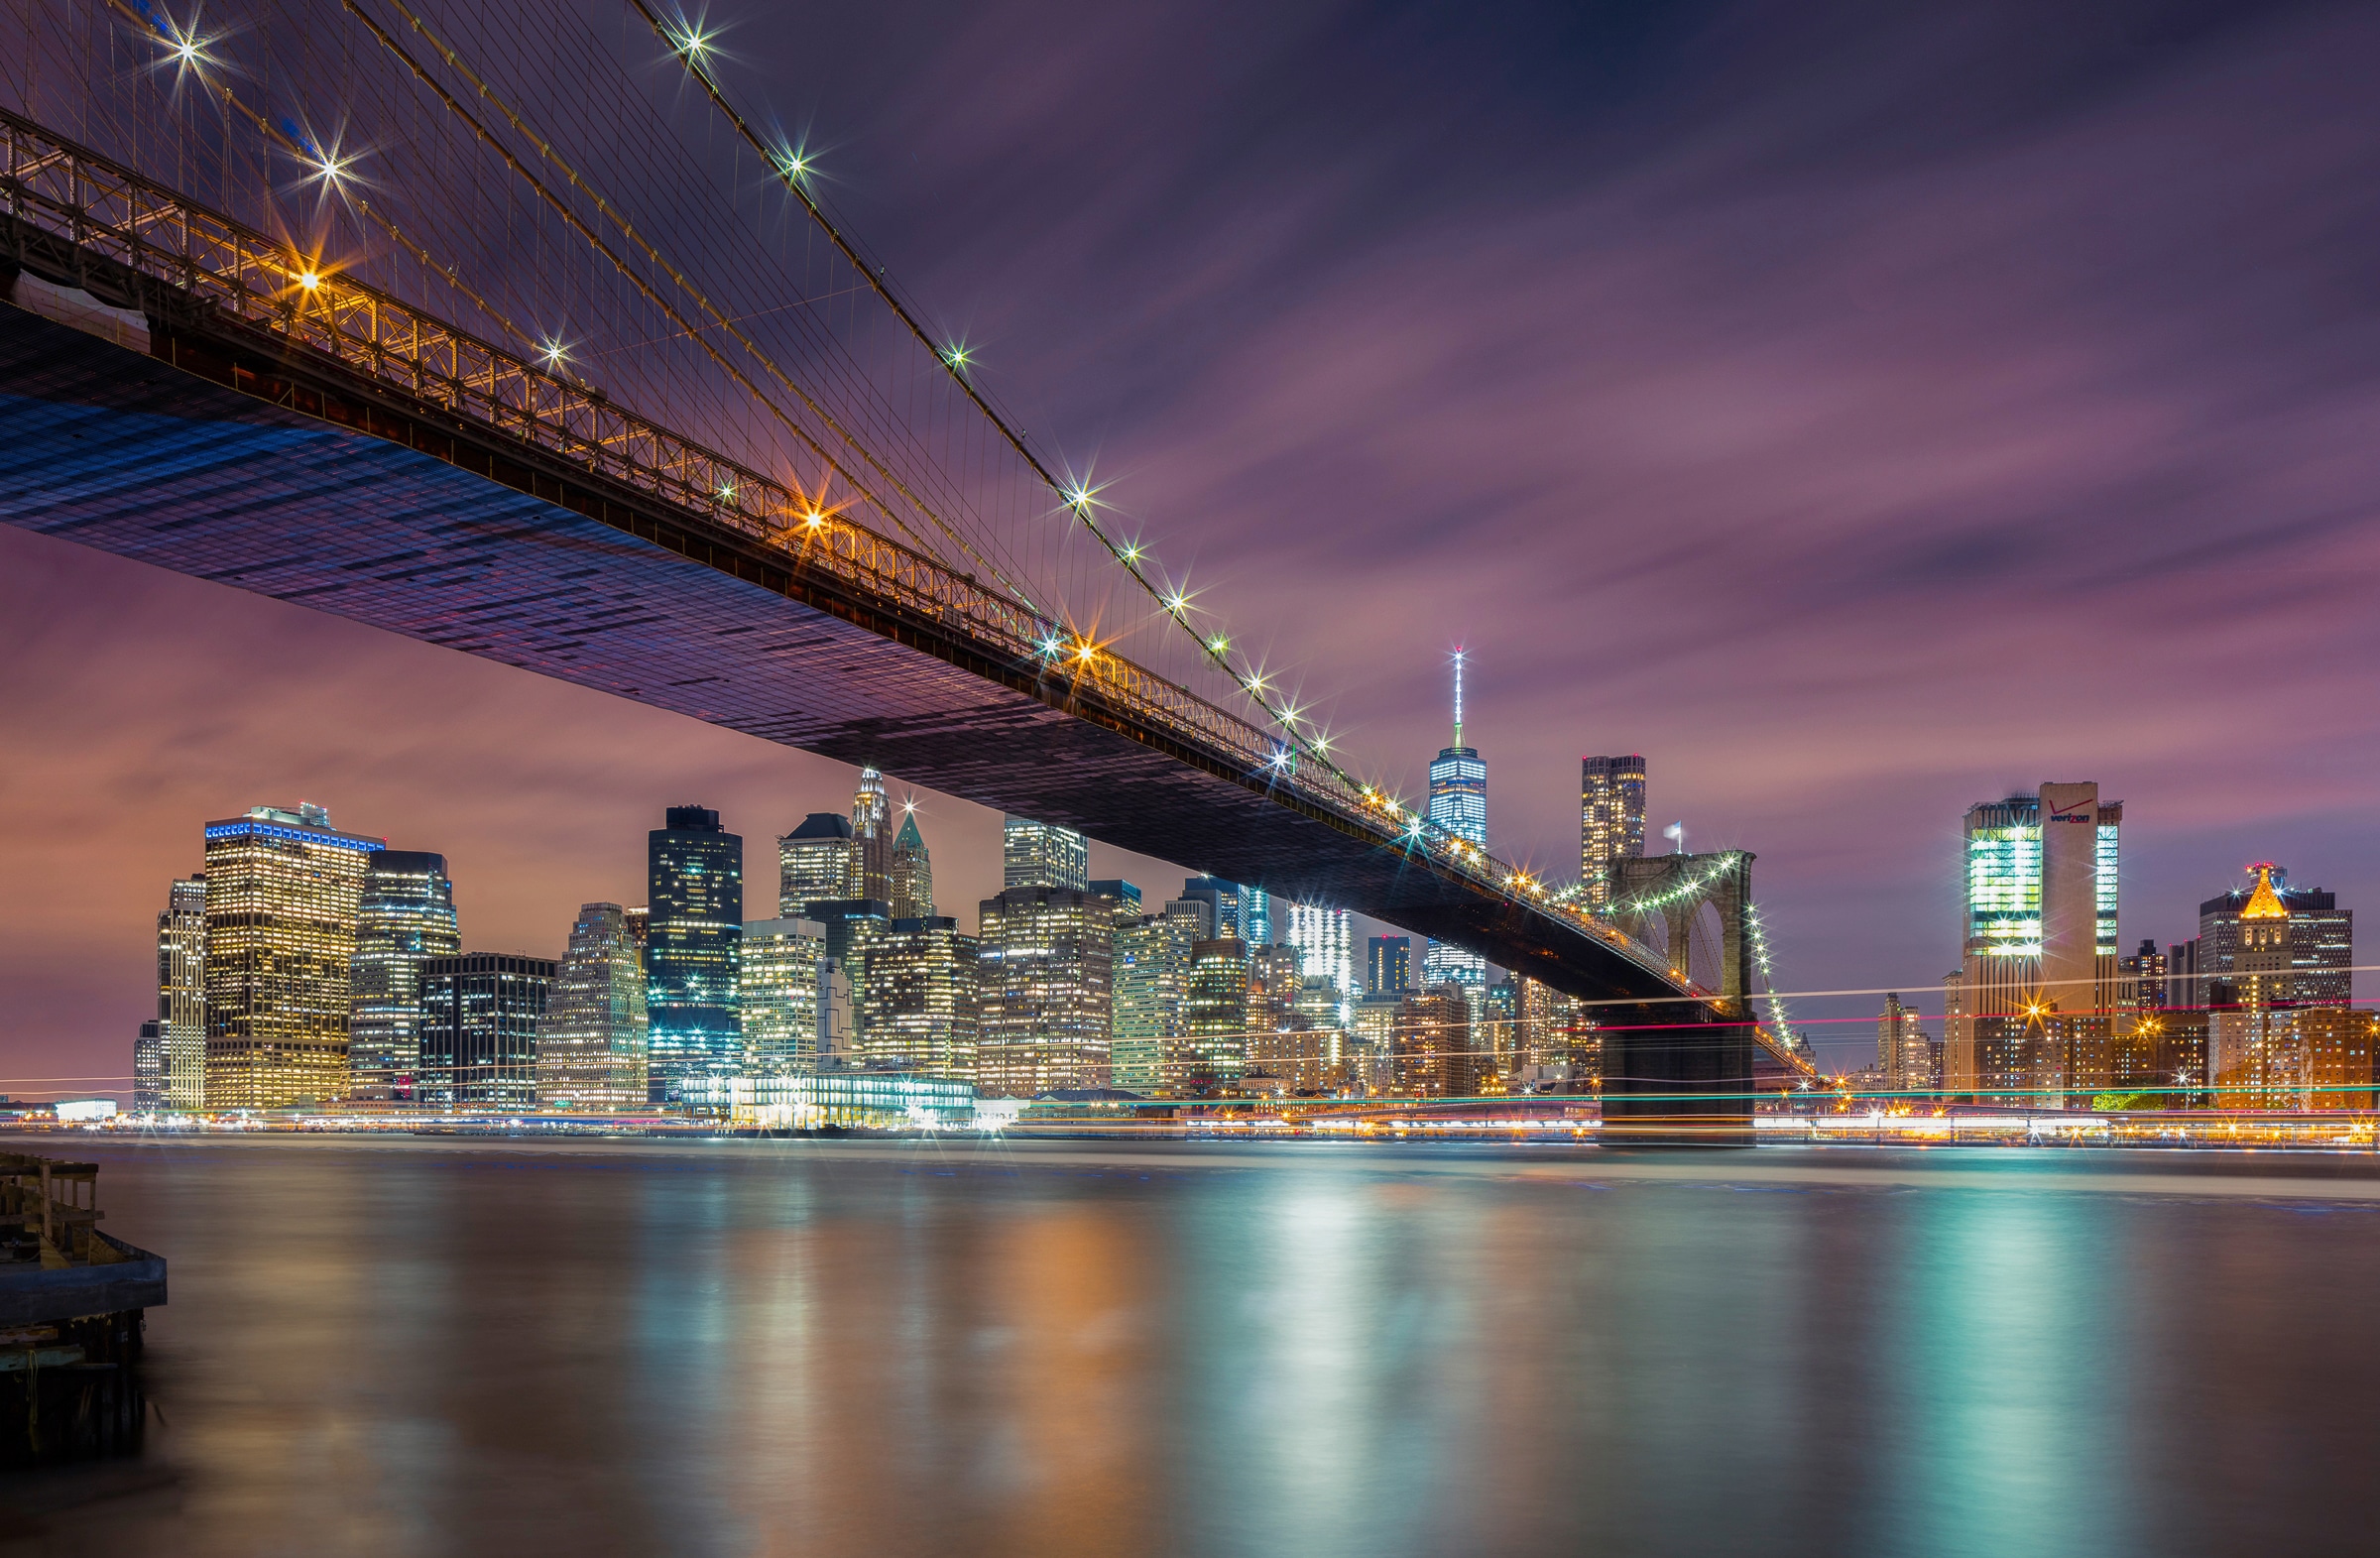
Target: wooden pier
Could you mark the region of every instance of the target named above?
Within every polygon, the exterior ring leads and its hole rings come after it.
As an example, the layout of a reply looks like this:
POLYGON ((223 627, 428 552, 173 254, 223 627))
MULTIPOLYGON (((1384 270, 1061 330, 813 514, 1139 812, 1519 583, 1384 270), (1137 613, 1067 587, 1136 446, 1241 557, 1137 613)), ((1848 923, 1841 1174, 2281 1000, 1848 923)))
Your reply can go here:
POLYGON ((0 1152, 0 1464, 121 1453, 139 1448, 148 1411, 138 1373, 146 1309, 167 1302, 167 1261, 99 1231, 95 1165, 0 1152))

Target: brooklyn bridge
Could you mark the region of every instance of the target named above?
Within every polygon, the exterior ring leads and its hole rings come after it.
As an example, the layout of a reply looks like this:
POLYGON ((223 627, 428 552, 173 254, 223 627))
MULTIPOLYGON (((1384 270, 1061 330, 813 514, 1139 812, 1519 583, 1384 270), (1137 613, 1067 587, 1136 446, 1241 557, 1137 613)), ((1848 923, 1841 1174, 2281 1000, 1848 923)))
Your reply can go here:
POLYGON ((632 0, 609 34, 559 4, 485 9, 409 0, 248 4, 178 13, 145 0, 71 7, 8 0, 14 61, 0 103, 0 512, 14 525, 651 704, 1305 900, 1345 907, 1459 946, 1588 1003, 1605 1035, 1607 1131, 1744 1130, 1757 1075, 1807 1074, 1777 1017, 1745 852, 1647 860, 1600 906, 1437 828, 1315 720, 1104 501, 1095 483, 1047 452, 983 385, 967 345, 939 329, 826 204, 812 159, 730 98, 699 26, 632 0), (1717 931, 1695 967, 1689 926, 1706 910, 1717 931))

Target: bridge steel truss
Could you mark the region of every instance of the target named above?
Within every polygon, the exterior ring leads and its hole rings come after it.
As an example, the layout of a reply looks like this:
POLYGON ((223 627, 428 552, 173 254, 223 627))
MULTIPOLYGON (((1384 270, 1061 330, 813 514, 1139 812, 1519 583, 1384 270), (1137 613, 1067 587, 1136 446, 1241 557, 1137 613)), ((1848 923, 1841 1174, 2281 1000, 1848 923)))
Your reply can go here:
MULTIPOLYGON (((1791 1069, 1809 1066, 1766 1029, 1755 1029, 1748 985, 1706 992, 1678 977, 1618 924, 1551 900, 1537 883, 1460 840, 1429 837, 1384 794, 1302 759, 1279 738, 1071 632, 1011 596, 825 510, 798 491, 386 293, 316 268, 283 242, 0 108, 0 262, 146 317, 151 363, 18 314, 7 364, 18 423, 15 496, 0 518, 863 764, 1135 850, 1335 903, 1458 944, 1589 1002, 1609 1003, 1606 1024, 1680 1033, 1684 1023, 1741 1029, 1791 1069), (470 505, 420 466, 419 456, 803 607, 803 623, 848 646, 829 623, 923 655, 1039 706, 976 712, 990 763, 959 761, 912 719, 768 720, 678 690, 718 675, 668 681, 662 688, 612 657, 542 656, 455 632, 454 613, 328 599, 349 586, 260 580, 100 518, 70 497, 90 453, 22 425, 33 403, 131 409, 220 430, 271 425, 411 452, 393 479, 449 509, 470 505), (1109 751, 1072 785, 1006 779, 1029 766, 1083 756, 1082 728, 1123 737, 1159 766, 1119 765, 1109 751), (1235 789, 1241 816, 1227 826, 1206 787, 1200 812, 1163 814, 1181 791, 1185 768, 1235 789), (1100 785, 1134 782, 1173 799, 1120 819, 1100 785), (1036 734, 1005 747, 991 727, 1029 724, 1036 734), (157 363, 210 384, 159 384, 157 363)), ((378 533, 345 517, 360 570, 393 541, 431 539, 383 513, 378 533)), ((713 634, 752 633, 768 615, 750 588, 735 593, 743 621, 713 634)), ((1743 1124, 1738 1105, 1716 1104, 1702 1123, 1723 1133, 1743 1124)), ((879 702, 891 700, 883 666, 865 678, 879 702)), ((647 593, 623 564, 626 592, 603 609, 647 593)))

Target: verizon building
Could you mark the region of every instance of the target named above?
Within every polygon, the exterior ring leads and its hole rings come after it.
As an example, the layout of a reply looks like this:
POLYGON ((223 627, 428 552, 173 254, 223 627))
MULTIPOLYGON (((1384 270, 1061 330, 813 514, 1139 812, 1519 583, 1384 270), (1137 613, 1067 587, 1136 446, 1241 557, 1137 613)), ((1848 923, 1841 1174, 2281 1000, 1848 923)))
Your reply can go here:
POLYGON ((2056 1105, 2068 1090, 2090 1091, 2112 1085, 2117 958, 2117 883, 2121 802, 2101 802, 2095 782, 2044 783, 2037 792, 1976 804, 1965 813, 1962 967, 1946 981, 1945 1089, 1958 1096, 2056 1105))

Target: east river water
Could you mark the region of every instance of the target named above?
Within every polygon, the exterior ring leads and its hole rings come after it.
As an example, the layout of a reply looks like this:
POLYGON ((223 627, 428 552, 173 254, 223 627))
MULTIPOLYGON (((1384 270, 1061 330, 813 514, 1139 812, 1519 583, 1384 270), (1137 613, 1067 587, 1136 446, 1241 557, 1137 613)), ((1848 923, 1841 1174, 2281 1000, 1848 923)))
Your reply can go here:
POLYGON ((1768 1148, 1725 1155, 1319 1143, 716 1142, 42 1138, 28 1149, 97 1159, 110 1230, 171 1258, 172 1304, 149 1315, 152 1433, 137 1460, 0 1479, 0 1549, 100 1555, 1109 1554, 2373 1554, 2380 1540, 2380 1164, 2352 1157, 2021 1149, 1768 1148))

